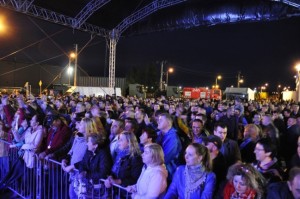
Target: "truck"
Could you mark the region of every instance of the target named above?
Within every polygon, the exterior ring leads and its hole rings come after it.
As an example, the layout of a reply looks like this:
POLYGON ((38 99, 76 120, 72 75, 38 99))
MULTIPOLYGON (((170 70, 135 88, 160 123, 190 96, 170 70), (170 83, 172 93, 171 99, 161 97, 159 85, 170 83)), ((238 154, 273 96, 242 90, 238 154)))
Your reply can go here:
POLYGON ((221 100, 222 98, 222 93, 221 89, 215 88, 210 89, 206 87, 198 87, 194 88, 190 87, 184 87, 183 90, 183 98, 190 99, 206 99, 221 100))

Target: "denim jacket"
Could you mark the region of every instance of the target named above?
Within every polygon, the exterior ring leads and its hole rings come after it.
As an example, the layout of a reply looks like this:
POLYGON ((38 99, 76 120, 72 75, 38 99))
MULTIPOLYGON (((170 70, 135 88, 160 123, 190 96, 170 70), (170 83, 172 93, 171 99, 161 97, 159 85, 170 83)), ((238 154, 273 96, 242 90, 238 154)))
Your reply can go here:
POLYGON ((169 173, 169 177, 172 177, 178 165, 176 165, 176 162, 182 149, 182 146, 178 136, 177 133, 176 129, 172 127, 168 132, 164 134, 160 131, 158 132, 158 136, 156 142, 162 146, 165 157, 165 164, 169 173))

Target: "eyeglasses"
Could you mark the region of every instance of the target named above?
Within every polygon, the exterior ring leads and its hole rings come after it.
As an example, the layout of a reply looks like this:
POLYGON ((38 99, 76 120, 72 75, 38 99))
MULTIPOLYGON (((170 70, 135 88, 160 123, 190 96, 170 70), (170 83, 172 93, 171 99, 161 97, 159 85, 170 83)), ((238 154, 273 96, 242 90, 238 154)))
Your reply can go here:
POLYGON ((254 151, 264 151, 264 149, 255 148, 254 151))

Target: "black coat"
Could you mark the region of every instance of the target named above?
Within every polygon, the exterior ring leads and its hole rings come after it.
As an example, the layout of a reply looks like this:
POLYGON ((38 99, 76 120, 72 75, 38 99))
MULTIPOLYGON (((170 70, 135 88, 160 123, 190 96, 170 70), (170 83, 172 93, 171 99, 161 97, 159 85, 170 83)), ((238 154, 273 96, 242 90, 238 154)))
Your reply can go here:
POLYGON ((287 182, 276 182, 278 183, 273 183, 268 186, 267 195, 266 199, 294 199, 294 198, 288 187, 288 186, 287 182))
POLYGON ((232 165, 238 161, 241 160, 241 155, 239 147, 236 141, 229 139, 226 138, 224 141, 224 142, 220 151, 223 155, 227 163, 227 167, 231 166, 232 165))
POLYGON ((137 184, 136 183, 141 173, 143 165, 142 159, 140 155, 135 155, 134 157, 130 157, 130 155, 124 156, 126 157, 121 158, 120 167, 119 171, 116 173, 112 173, 113 178, 122 180, 121 181, 121 186, 125 186, 137 184))
POLYGON ((246 144, 243 143, 247 141, 245 141, 241 143, 240 148, 241 155, 242 161, 248 163, 252 163, 256 161, 256 157, 254 153, 254 151, 256 144, 255 142, 251 140, 252 141, 250 141, 246 144))
POLYGON ((74 166, 79 169, 79 172, 86 171, 87 173, 87 179, 92 179, 94 183, 99 183, 99 179, 103 179, 108 177, 107 176, 111 173, 110 172, 112 165, 112 160, 110 152, 109 147, 106 147, 102 148, 97 148, 95 152, 94 153, 88 150, 86 152, 84 156, 82 161, 75 164, 74 166))
POLYGON ((293 125, 287 129, 286 136, 285 140, 286 140, 284 148, 285 150, 285 158, 286 162, 289 162, 294 154, 297 152, 298 143, 298 138, 300 135, 300 127, 297 125, 293 125))

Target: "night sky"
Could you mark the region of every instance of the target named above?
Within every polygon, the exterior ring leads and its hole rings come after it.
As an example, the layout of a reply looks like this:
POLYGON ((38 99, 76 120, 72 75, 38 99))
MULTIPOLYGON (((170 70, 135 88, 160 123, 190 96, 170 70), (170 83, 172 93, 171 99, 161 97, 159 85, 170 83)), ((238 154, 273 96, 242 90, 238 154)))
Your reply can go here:
MULTIPOLYGON (((175 71, 169 75, 169 85, 184 86, 212 86, 217 75, 222 75, 223 79, 218 82, 224 90, 227 86, 236 85, 236 77, 239 70, 244 78, 244 87, 258 87, 267 82, 274 91, 278 84, 294 87, 295 64, 300 61, 300 17, 277 21, 253 23, 228 24, 167 32, 159 32, 132 36, 120 39, 117 46, 116 77, 123 77, 131 67, 141 67, 152 64, 157 66, 160 71, 160 61, 167 60, 165 68, 172 66, 175 71)), ((48 59, 46 63, 64 66, 68 61, 67 53, 71 51, 74 43, 78 43, 80 49, 90 40, 91 34, 72 30, 64 27, 28 17, 28 16, 1 9, 0 14, 7 16, 6 22, 9 26, 9 34, 0 35, 0 59, 7 60, 16 60, 22 62, 42 61, 48 59), (42 40, 34 45, 10 56, 5 56, 30 44, 42 40), (57 33, 50 41, 45 34, 51 35, 57 33)), ((106 42, 104 38, 95 37, 82 51, 78 58, 79 65, 88 73, 93 76, 108 76, 108 57, 108 53, 105 48, 106 42)))

